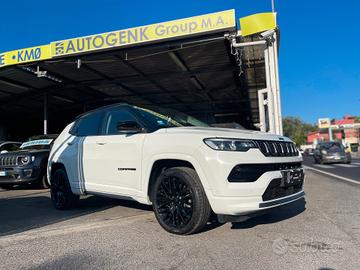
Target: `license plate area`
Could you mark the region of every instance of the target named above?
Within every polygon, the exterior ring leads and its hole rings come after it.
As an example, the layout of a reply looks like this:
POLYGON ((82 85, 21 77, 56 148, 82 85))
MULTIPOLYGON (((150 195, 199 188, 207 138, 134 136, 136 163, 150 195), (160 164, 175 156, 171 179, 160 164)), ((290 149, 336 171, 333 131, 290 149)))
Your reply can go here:
POLYGON ((0 169, 0 177, 13 177, 14 175, 14 171, 11 169, 0 169))
POLYGON ((298 168, 300 169, 293 169, 281 171, 282 175, 282 177, 280 187, 284 187, 296 185, 302 183, 304 179, 304 173, 302 168, 298 168))

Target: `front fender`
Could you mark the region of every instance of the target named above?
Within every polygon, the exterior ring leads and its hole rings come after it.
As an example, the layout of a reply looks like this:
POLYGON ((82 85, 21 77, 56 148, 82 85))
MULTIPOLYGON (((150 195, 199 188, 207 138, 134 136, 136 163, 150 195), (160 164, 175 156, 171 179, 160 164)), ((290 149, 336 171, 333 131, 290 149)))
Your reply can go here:
POLYGON ((152 156, 143 163, 149 165, 145 166, 142 174, 141 189, 146 199, 145 203, 150 204, 151 203, 147 195, 148 193, 149 183, 152 169, 156 161, 167 159, 177 160, 189 162, 193 166, 197 173, 199 177, 207 196, 210 191, 210 187, 203 170, 199 163, 193 156, 185 154, 175 153, 166 153, 162 154, 157 154, 152 156))

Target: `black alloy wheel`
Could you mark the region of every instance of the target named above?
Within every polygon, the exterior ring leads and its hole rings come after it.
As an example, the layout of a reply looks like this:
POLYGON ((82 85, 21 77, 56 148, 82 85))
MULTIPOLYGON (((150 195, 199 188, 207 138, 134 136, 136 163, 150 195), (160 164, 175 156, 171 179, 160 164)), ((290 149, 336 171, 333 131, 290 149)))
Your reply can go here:
POLYGON ((181 228, 188 224, 191 219, 193 212, 193 195, 190 189, 183 180, 174 176, 170 176, 163 179, 158 190, 157 191, 156 202, 158 209, 159 214, 161 215, 162 219, 168 226, 181 228))
POLYGON ((207 222, 211 213, 211 209, 200 181, 196 173, 193 169, 185 167, 178 167, 168 169, 159 176, 155 183, 153 193, 153 206, 156 217, 162 227, 169 232, 176 234, 190 234, 199 231, 207 222))

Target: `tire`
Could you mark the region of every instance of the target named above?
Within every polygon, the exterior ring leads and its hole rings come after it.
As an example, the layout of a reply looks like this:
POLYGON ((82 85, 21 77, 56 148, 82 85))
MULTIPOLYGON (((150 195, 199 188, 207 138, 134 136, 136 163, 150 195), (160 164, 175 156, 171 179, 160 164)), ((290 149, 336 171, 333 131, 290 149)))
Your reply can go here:
POLYGON ((196 233, 204 227, 208 221, 211 213, 211 208, 199 178, 194 169, 183 167, 174 167, 166 170, 157 178, 153 187, 151 196, 155 215, 160 225, 167 231, 174 234, 185 235, 196 233))
POLYGON ((63 168, 59 168, 54 171, 52 176, 51 191, 51 198, 53 205, 56 209, 63 210, 70 209, 76 206, 79 200, 79 195, 76 195, 72 193, 71 189, 66 172, 63 168))
POLYGON ((4 184, 0 186, 1 189, 8 190, 12 190, 14 186, 15 185, 9 184, 4 184))
POLYGON ((37 184, 37 186, 41 189, 48 189, 50 186, 48 182, 46 172, 40 179, 37 184))

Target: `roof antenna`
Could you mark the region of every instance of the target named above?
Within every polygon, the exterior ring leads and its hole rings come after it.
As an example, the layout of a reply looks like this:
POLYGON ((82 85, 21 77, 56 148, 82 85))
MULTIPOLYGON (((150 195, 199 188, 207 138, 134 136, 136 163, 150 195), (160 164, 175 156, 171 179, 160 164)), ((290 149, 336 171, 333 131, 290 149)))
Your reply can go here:
POLYGON ((273 13, 275 13, 275 5, 274 0, 271 0, 272 10, 273 13))

